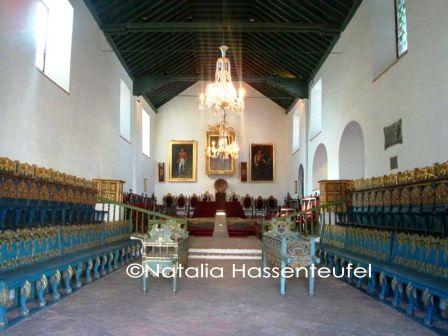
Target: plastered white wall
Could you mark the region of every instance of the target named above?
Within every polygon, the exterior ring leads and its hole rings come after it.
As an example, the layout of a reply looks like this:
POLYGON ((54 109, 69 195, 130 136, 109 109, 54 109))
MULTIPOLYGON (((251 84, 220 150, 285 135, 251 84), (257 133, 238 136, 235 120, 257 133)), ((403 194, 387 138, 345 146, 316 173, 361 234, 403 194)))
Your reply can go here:
MULTIPOLYGON (((139 106, 134 96, 131 111, 132 138, 130 143, 119 136, 119 116, 120 78, 124 79, 132 89, 132 83, 82 0, 70 0, 74 10, 70 89, 69 95, 39 72, 34 65, 35 55, 34 28, 37 1, 23 0, 1 0, 0 6, 0 156, 48 167, 86 178, 108 178, 126 180, 125 188, 143 193, 143 178, 148 178, 149 193, 153 191, 154 161, 141 154, 141 120, 139 106)), ((147 105, 146 109, 155 120, 154 113, 147 105)), ((152 123, 154 135, 156 123, 152 123)))
MULTIPOLYGON (((326 146, 328 157, 328 179, 339 179, 339 144, 345 126, 352 121, 358 122, 363 130, 365 145, 365 177, 378 176, 390 173, 389 158, 397 154, 399 171, 433 164, 438 161, 442 162, 448 160, 448 150, 446 145, 448 141, 448 48, 448 2, 444 0, 407 0, 407 15, 409 51, 393 65, 385 62, 391 53, 391 44, 388 38, 381 44, 379 36, 390 36, 389 31, 394 29, 393 16, 389 11, 394 9, 387 2, 367 0, 363 2, 333 49, 336 53, 330 55, 314 78, 314 83, 322 77, 322 132, 308 143, 307 168, 308 193, 311 189, 312 177, 312 162, 316 148, 321 142, 326 146), (383 128, 401 119, 403 120, 403 144, 393 146, 385 151, 383 128), (389 18, 389 24, 378 24, 378 15, 389 18), (375 74, 383 72, 381 76, 375 80, 375 74)), ((294 157, 292 165, 298 165, 303 158, 294 157)))
POLYGON ((266 197, 272 194, 282 201, 289 187, 288 182, 289 178, 291 150, 289 116, 285 114, 285 110, 248 85, 243 85, 246 91, 245 108, 243 118, 230 113, 229 118, 229 123, 236 131, 236 135, 240 150, 240 154, 237 165, 237 174, 233 176, 211 176, 206 175, 205 158, 205 135, 208 125, 218 124, 219 119, 210 112, 200 112, 198 108, 199 103, 198 96, 205 88, 206 82, 198 82, 160 108, 157 115, 156 157, 158 162, 165 162, 166 176, 168 176, 168 148, 170 140, 198 140, 197 182, 182 183, 156 182, 155 188, 156 196, 160 199, 169 192, 176 195, 181 193, 189 195, 194 193, 199 194, 209 191, 214 194, 214 181, 220 177, 225 178, 229 184, 229 191, 243 195, 247 193, 254 196, 260 195, 266 197), (239 162, 249 162, 249 147, 250 143, 275 143, 275 183, 240 183, 240 177, 239 162))

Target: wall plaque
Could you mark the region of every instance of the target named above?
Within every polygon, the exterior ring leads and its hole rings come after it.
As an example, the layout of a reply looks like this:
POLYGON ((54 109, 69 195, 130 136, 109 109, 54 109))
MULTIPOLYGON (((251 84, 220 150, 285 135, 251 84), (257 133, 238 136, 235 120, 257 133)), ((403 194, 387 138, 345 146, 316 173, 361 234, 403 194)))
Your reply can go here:
POLYGON ((403 142, 402 137, 402 121, 400 118, 400 120, 387 127, 384 127, 385 145, 385 149, 392 146, 397 144, 401 144, 403 142))
POLYGON ((390 158, 390 168, 391 170, 398 169, 398 160, 397 156, 395 156, 390 158))

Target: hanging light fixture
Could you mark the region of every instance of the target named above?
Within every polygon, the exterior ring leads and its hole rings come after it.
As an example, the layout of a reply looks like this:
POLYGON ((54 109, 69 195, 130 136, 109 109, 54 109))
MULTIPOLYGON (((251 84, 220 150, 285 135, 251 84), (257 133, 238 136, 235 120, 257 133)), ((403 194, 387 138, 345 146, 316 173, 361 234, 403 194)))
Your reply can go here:
POLYGON ((226 119, 228 109, 240 116, 244 110, 244 90, 241 86, 238 92, 232 82, 231 76, 230 61, 225 55, 228 47, 224 45, 220 46, 221 56, 216 62, 215 81, 207 85, 205 93, 200 94, 199 98, 200 100, 199 110, 213 110, 216 115, 222 114, 223 119, 218 126, 219 132, 218 142, 213 141, 206 150, 207 156, 213 158, 226 159, 230 158, 237 159, 239 154, 239 147, 236 141, 230 135, 232 128, 228 126, 226 119))
POLYGON ((226 121, 226 115, 224 114, 223 118, 220 124, 217 125, 219 137, 217 142, 213 140, 206 150, 207 157, 221 159, 223 160, 232 158, 233 159, 237 159, 239 155, 239 147, 237 143, 233 138, 232 134, 234 130, 230 127, 229 127, 226 121))
POLYGON ((241 86, 238 92, 232 82, 231 76, 230 61, 225 55, 229 47, 223 45, 218 48, 221 50, 221 57, 217 59, 215 75, 215 81, 207 85, 205 93, 203 93, 199 96, 200 100, 200 110, 207 110, 212 109, 216 114, 228 112, 226 111, 230 109, 236 114, 241 115, 244 109, 244 90, 241 86))

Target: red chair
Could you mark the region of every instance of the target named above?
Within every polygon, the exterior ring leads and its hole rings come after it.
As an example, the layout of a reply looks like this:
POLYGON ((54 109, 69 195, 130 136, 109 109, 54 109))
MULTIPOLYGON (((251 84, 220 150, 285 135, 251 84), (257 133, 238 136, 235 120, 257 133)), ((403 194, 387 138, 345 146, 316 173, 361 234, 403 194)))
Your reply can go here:
POLYGON ((247 194, 243 197, 242 204, 243 210, 246 217, 253 217, 253 198, 247 194))
POLYGON ((188 216, 191 217, 193 215, 194 211, 196 208, 199 201, 199 197, 195 194, 193 194, 190 198, 188 208, 188 216))
POLYGON ((177 197, 176 208, 176 216, 179 217, 186 217, 187 213, 187 203, 186 199, 183 194, 181 194, 177 197))
POLYGON ((231 197, 230 198, 230 202, 238 202, 239 198, 237 194, 236 193, 232 193, 231 197))
POLYGON ((266 204, 265 199, 264 199, 260 196, 259 195, 255 201, 255 217, 264 217, 266 214, 266 204))
POLYGON ((163 200, 164 212, 169 215, 172 214, 174 205, 175 203, 174 197, 169 193, 168 194, 164 196, 163 200))
POLYGON ((278 211, 278 204, 277 199, 272 196, 269 196, 266 203, 267 210, 267 214, 270 216, 271 216, 275 215, 278 211))

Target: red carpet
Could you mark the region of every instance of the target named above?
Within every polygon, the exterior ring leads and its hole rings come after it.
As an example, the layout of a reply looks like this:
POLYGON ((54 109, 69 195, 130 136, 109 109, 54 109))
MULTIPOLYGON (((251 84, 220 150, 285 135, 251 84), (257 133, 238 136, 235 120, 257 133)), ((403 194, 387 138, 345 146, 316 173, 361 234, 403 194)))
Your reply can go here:
MULTIPOLYGON (((217 202, 198 202, 192 217, 195 218, 201 218, 214 217, 216 213, 217 207, 217 202)), ((227 217, 236 217, 245 219, 246 217, 243 210, 242 205, 238 202, 225 202, 225 209, 227 217)))

